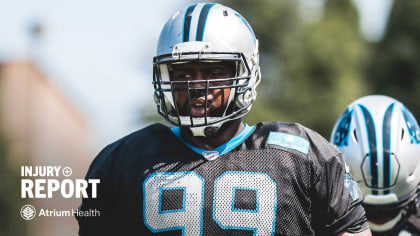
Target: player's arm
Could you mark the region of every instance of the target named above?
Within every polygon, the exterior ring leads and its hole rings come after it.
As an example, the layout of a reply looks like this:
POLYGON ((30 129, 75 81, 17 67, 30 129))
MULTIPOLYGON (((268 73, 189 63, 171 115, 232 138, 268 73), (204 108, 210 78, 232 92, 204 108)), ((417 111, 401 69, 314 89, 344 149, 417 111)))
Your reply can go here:
MULTIPOLYGON (((86 176, 86 180, 93 179, 100 179, 100 182, 97 186, 97 194, 96 198, 83 198, 82 203, 78 209, 79 211, 86 212, 92 211, 93 212, 100 212, 92 216, 85 216, 75 215, 79 225, 79 235, 81 236, 90 235, 88 236, 103 235, 108 235, 110 231, 111 223, 111 218, 112 214, 111 210, 111 203, 110 190, 108 184, 107 177, 109 174, 107 171, 107 165, 106 161, 108 152, 106 147, 95 159, 90 166, 88 172, 86 176)), ((92 191, 90 188, 86 191, 92 191)))
POLYGON ((316 220, 315 224, 326 226, 319 229, 322 234, 337 235, 370 235, 370 232, 364 210, 361 204, 362 198, 361 194, 356 182, 352 180, 351 175, 345 171, 345 164, 340 153, 337 156, 329 158, 320 162, 320 166, 318 174, 316 178, 314 195, 317 206, 315 210, 319 215, 314 217, 316 220))
MULTIPOLYGON (((109 232, 110 220, 110 213, 108 199, 104 189, 104 183, 103 179, 99 179, 102 181, 98 185, 97 198, 83 198, 82 203, 78 209, 79 212, 96 212, 95 216, 91 216, 75 215, 79 225, 79 236, 92 235, 107 235, 107 232, 109 232)), ((88 191, 92 191, 89 188, 88 191)))

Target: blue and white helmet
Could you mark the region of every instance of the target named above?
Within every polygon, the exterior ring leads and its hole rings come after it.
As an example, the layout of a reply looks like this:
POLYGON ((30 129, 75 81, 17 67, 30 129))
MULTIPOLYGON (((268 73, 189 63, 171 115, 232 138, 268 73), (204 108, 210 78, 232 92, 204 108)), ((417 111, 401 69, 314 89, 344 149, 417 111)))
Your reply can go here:
POLYGON ((418 193, 418 186, 420 178, 420 131, 418 123, 410 111, 400 102, 390 97, 378 95, 361 97, 349 105, 334 126, 331 137, 331 142, 343 152, 345 160, 353 177, 357 182, 364 197, 363 204, 367 213, 369 223, 373 231, 381 232, 389 230, 394 227, 401 218, 401 208, 416 201, 418 193), (387 219, 379 224, 371 219, 388 217, 387 219))
MULTIPOLYGON (((154 96, 158 111, 166 120, 177 126, 188 126, 196 136, 204 136, 203 130, 208 126, 220 127, 225 121, 237 119, 249 112, 252 104, 256 98, 256 88, 260 80, 260 70, 259 63, 258 42, 251 27, 243 17, 236 11, 220 4, 210 3, 199 3, 187 7, 175 13, 166 23, 160 35, 156 55, 154 59, 154 78, 153 82, 155 90, 154 96), (226 109, 222 116, 216 117, 205 116, 201 117, 184 116, 180 115, 173 96, 174 89, 170 80, 170 65, 189 61, 198 61, 213 62, 228 61, 236 63, 236 74, 235 78, 229 78, 231 85, 222 87, 231 89, 226 109)), ((203 81, 184 81, 186 90, 190 90, 190 83, 203 83, 203 81)), ((206 81, 208 86, 203 86, 203 90, 220 88, 212 86, 206 81)))

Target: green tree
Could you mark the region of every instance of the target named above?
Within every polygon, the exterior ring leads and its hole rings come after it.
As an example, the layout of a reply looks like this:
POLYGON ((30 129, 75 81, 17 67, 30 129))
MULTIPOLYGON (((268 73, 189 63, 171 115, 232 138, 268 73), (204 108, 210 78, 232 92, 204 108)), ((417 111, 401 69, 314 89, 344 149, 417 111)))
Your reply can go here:
POLYGON ((281 120, 301 123, 321 133, 325 137, 329 137, 333 124, 349 102, 369 92, 363 81, 363 66, 367 57, 367 46, 358 33, 358 15, 350 1, 326 1, 324 9, 324 15, 319 21, 310 23, 303 21, 298 14, 298 1, 274 1, 270 0, 258 1, 247 1, 231 0, 224 3, 244 14, 253 27, 260 42, 261 62, 263 81, 259 90, 259 96, 255 106, 245 120, 251 123, 263 120, 281 120))
MULTIPOLYGON (((293 0, 262 0, 257 2, 248 0, 222 0, 221 3, 238 11, 248 20, 259 40, 260 58, 260 63, 262 71, 262 82, 258 90, 258 97, 251 111, 244 119, 247 123, 254 124, 261 121, 272 121, 277 120, 300 123, 321 133, 324 137, 328 138, 334 123, 341 113, 350 102, 359 97, 368 94, 369 90, 363 78, 364 67, 368 56, 368 45, 361 37, 358 30, 358 17, 357 12, 350 0, 340 1, 329 0, 325 2, 323 17, 317 22, 306 22, 299 14, 299 1, 293 0)), ((149 119, 155 119, 155 116, 145 115, 149 119)))
POLYGON ((420 1, 394 1, 394 5, 390 17, 386 32, 383 40, 372 45, 373 51, 366 72, 366 76, 375 93, 383 94, 391 96, 403 102, 413 113, 418 119, 420 116, 420 55, 420 21, 417 19, 420 14, 420 1))
POLYGON ((19 191, 19 179, 17 171, 18 168, 14 168, 15 172, 11 167, 10 160, 8 160, 9 155, 8 154, 7 143, 4 138, 0 134, 0 203, 0 211, 2 216, 0 222, 0 235, 7 236, 26 235, 26 223, 20 216, 20 208, 23 204, 20 198, 19 191))

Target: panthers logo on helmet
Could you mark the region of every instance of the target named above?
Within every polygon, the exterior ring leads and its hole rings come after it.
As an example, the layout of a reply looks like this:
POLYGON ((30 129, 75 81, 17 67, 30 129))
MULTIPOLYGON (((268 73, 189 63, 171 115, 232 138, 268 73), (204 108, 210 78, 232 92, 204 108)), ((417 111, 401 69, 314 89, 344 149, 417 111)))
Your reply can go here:
POLYGON ((404 108, 402 111, 407 127, 408 131, 409 134, 411 139, 411 143, 414 143, 419 144, 420 142, 420 129, 418 124, 415 119, 413 115, 409 110, 404 107, 404 108))
POLYGON ((348 139, 352 114, 352 113, 353 112, 348 109, 346 109, 343 113, 339 119, 338 125, 335 134, 334 132, 334 137, 333 144, 340 147, 341 146, 347 146, 348 144, 348 139))

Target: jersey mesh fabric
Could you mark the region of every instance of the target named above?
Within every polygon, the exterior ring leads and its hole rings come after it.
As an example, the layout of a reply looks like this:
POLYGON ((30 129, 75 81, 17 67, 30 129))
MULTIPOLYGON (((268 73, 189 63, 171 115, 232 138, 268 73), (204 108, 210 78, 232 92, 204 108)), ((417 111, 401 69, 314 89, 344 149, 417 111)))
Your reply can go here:
POLYGON ((81 210, 96 209, 101 210, 101 217, 92 219, 78 218, 81 235, 183 235, 229 235, 333 235, 343 231, 358 232, 367 228, 364 211, 360 204, 360 199, 352 199, 349 193, 343 186, 344 162, 335 148, 319 135, 299 125, 282 123, 257 124, 256 130, 248 139, 232 151, 221 156, 213 161, 207 161, 187 147, 173 135, 167 127, 160 125, 154 125, 126 137, 110 145, 101 152, 90 167, 86 178, 101 178, 97 199, 83 199, 81 210), (283 132, 304 138, 311 144, 307 154, 277 145, 267 145, 268 132, 283 132))
MULTIPOLYGON (((276 233, 280 235, 310 235, 314 234, 311 225, 311 200, 309 194, 310 191, 311 173, 307 160, 298 157, 290 153, 277 149, 267 149, 265 150, 235 151, 220 157, 218 161, 207 162, 201 160, 197 162, 183 163, 181 168, 179 163, 164 166, 154 170, 157 172, 171 172, 175 170, 181 172, 193 169, 195 172, 205 180, 204 203, 204 209, 203 216, 205 224, 203 225, 204 235, 230 235, 234 234, 243 235, 243 230, 234 230, 222 229, 212 218, 214 191, 215 180, 227 172, 255 174, 266 174, 276 183, 277 193, 276 191, 277 198, 272 200, 277 202, 277 207, 275 225, 276 233)), ((271 186, 263 183, 255 183, 255 188, 263 192, 268 192, 271 186)), ((248 202, 244 199, 234 199, 247 210, 252 208, 253 202, 248 202)), ((245 175, 235 175, 239 178, 238 182, 246 182, 245 175)), ((230 196, 231 192, 226 192, 221 195, 230 196)), ((261 228, 272 228, 265 225, 261 228)))

